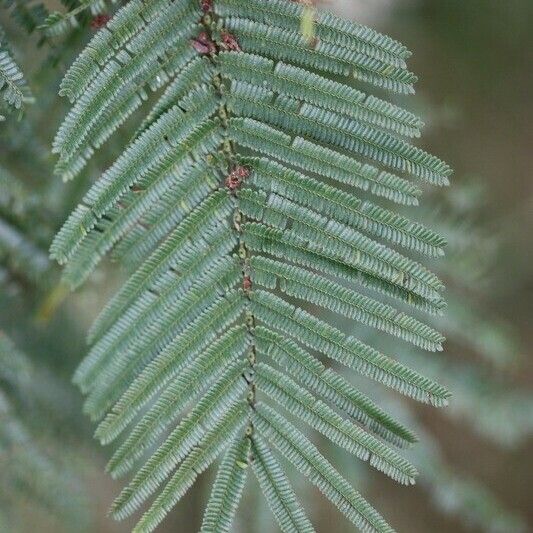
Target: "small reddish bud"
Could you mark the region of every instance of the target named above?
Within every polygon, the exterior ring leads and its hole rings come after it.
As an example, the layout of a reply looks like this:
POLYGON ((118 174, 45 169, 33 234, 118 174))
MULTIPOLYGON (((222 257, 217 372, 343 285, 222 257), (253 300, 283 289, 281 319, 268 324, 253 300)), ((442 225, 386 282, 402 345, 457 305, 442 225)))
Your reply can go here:
POLYGON ((233 191, 237 189, 240 185, 240 181, 238 177, 232 174, 231 174, 226 178, 225 183, 226 187, 233 191))
POLYGON ((200 0, 200 6, 203 12, 207 13, 208 12, 212 11, 213 5, 213 0, 200 0))
POLYGON ((233 191, 240 187, 243 181, 250 175, 250 171, 248 168, 241 166, 237 166, 226 178, 225 183, 226 187, 233 191))
POLYGON ((247 167, 239 166, 235 169, 236 174, 242 179, 246 178, 250 175, 250 171, 247 167))
POLYGON ((209 37, 206 32, 201 32, 197 37, 190 42, 195 49, 195 50, 201 54, 208 54, 216 52, 216 46, 214 42, 209 37))
POLYGON ((233 51, 241 51, 241 48, 235 36, 232 34, 228 32, 222 32, 221 37, 222 41, 222 45, 226 50, 233 51))
POLYGON ((107 25, 107 24, 111 18, 111 16, 107 14, 97 14, 91 21, 90 25, 93 30, 97 30, 107 25))
POLYGON ((249 291, 251 290, 252 286, 252 281, 250 277, 251 276, 245 276, 243 279, 243 289, 248 292, 249 291))

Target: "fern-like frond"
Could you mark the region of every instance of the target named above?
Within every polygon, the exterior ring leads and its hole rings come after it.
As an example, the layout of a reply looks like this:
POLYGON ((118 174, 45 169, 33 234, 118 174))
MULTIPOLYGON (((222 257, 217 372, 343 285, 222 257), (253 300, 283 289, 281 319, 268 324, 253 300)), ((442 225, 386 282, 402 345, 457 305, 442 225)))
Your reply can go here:
MULTIPOLYGON (((243 48, 251 52, 264 55, 278 60, 289 61, 308 68, 346 76, 353 76, 359 79, 396 92, 407 93, 413 92, 413 84, 416 80, 415 76, 403 68, 392 65, 386 62, 324 40, 320 41, 310 49, 308 39, 301 33, 285 27, 285 23, 280 22, 280 26, 271 26, 271 21, 265 19, 266 24, 258 21, 264 18, 260 15, 253 20, 239 16, 228 16, 224 21, 224 27, 237 36, 243 48)), ((236 13, 241 14, 251 7, 240 1, 235 7, 236 13)), ((254 15, 259 13, 259 9, 264 7, 264 3, 254 2, 254 6, 250 8, 254 15)), ((284 9, 287 4, 283 0, 269 4, 284 9)), ((284 14, 274 20, 285 21, 284 14)), ((267 17, 273 13, 266 13, 267 17)))
MULTIPOLYGON (((3 29, 0 26, 0 99, 2 99, 8 109, 21 109, 24 104, 32 101, 32 97, 22 71, 13 58, 12 52, 7 42, 3 29)), ((6 118, 0 114, 0 120, 6 118)), ((5 106, 0 106, 1 110, 5 106)))
POLYGON ((108 442, 116 437, 125 426, 134 418, 137 413, 153 396, 166 383, 177 373, 183 362, 206 347, 210 340, 236 320, 242 310, 242 296, 238 291, 233 291, 226 296, 217 298, 213 304, 201 313, 199 317, 173 339, 144 370, 130 386, 112 410, 98 428, 97 435, 104 442, 108 442))
MULTIPOLYGON (((88 381, 95 372, 103 372, 111 365, 117 366, 116 359, 112 361, 112 356, 122 351, 129 360, 137 353, 140 357, 149 347, 151 341, 156 343, 160 332, 174 324, 177 328, 181 328, 179 319, 201 311, 204 305, 215 300, 217 287, 222 290, 233 284, 238 277, 238 270, 232 261, 213 257, 213 253, 205 256, 197 249, 193 249, 191 253, 199 253, 178 264, 184 268, 182 275, 169 279, 165 286, 161 285, 158 296, 151 293, 151 298, 143 298, 137 301, 135 307, 131 309, 132 313, 108 332, 105 336, 94 345, 87 359, 87 364, 77 374, 80 385, 86 382, 93 391, 96 387, 88 381)), ((226 242, 226 247, 232 246, 230 240, 226 242)))
POLYGON ((202 242, 208 233, 206 229, 218 226, 227 232, 228 228, 220 223, 231 213, 231 203, 227 197, 222 191, 218 191, 208 198, 181 223, 174 230, 162 244, 142 264, 109 303, 94 323, 89 336, 91 343, 98 338, 125 313, 135 300, 145 291, 149 291, 152 285, 175 267, 179 260, 188 254, 192 243, 202 242))
MULTIPOLYGON (((141 502, 149 496, 164 480, 181 458, 186 454, 186 458, 136 527, 137 531, 152 530, 164 517, 168 511, 191 486, 199 473, 206 469, 222 451, 228 442, 246 423, 246 406, 242 403, 233 405, 222 417, 216 417, 205 434, 181 444, 185 440, 174 433, 164 445, 166 449, 161 449, 152 456, 151 463, 156 463, 155 468, 149 462, 140 470, 131 483, 116 500, 113 506, 113 514, 118 517, 126 516, 135 510, 141 502), (190 451, 189 455, 179 449, 190 451), (178 445, 174 445, 174 440, 178 441, 178 445)), ((193 428, 188 431, 195 432, 193 428)))
MULTIPOLYGON (((395 298, 429 312, 439 313, 445 307, 445 303, 441 295, 435 291, 425 294, 412 290, 416 285, 409 276, 399 271, 389 270, 387 278, 374 275, 369 268, 365 268, 365 264, 359 265, 365 257, 356 249, 351 251, 349 247, 347 257, 343 257, 339 251, 339 247, 326 245, 330 242, 329 235, 324 235, 321 244, 326 244, 325 248, 291 230, 284 230, 258 223, 247 222, 243 229, 244 239, 248 247, 257 252, 270 254, 282 259, 288 259, 302 266, 321 270, 325 273, 334 275, 350 282, 358 283, 391 297, 395 298)), ((374 243, 378 250, 387 250, 374 243)))
POLYGON ((405 66, 409 54, 403 45, 372 30, 324 12, 316 12, 314 38, 300 31, 305 9, 299 2, 247 0, 131 0, 96 34, 66 74, 60 90, 73 104, 53 143, 59 158, 56 171, 66 180, 78 175, 98 148, 135 113, 147 107, 122 153, 92 186, 53 241, 50 253, 65 266, 65 279, 74 287, 81 285, 109 252, 126 267, 130 276, 100 314, 89 331, 90 352, 74 377, 87 396, 85 409, 99 424, 96 435, 105 444, 126 435, 107 466, 113 477, 133 472, 133 479, 114 503, 113 514, 120 519, 133 513, 166 482, 135 530, 152 531, 200 475, 225 450, 205 516, 202 531, 229 531, 242 492, 247 468, 251 465, 283 531, 313 531, 266 440, 297 466, 355 525, 366 531, 392 531, 388 525, 292 424, 267 405, 278 404, 341 447, 400 482, 412 484, 417 470, 391 446, 404 447, 416 441, 415 435, 317 357, 317 352, 418 401, 443 406, 450 395, 445 388, 313 314, 315 307, 346 317, 429 351, 439 351, 445 338, 406 308, 439 314, 445 306, 442 280, 425 266, 419 256, 441 257, 446 242, 436 231, 379 203, 381 197, 398 204, 417 205, 422 191, 416 180, 445 186, 452 170, 445 163, 409 142, 419 135, 422 123, 413 113, 366 92, 372 86, 404 93, 412 93, 415 76, 405 66), (144 105, 150 91, 160 92, 151 106, 144 105))
MULTIPOLYGON (((373 57, 396 66, 405 67, 405 60, 412 55, 404 45, 389 37, 357 23, 341 19, 325 11, 321 11, 316 14, 315 29, 317 37, 325 42, 360 52, 369 57, 373 57)), ((260 0, 253 0, 249 2, 245 0, 223 0, 216 6, 221 16, 237 15, 246 17, 299 33, 303 10, 300 5, 282 0, 275 0, 265 3, 260 0)))
POLYGON ((442 161, 405 141, 390 134, 373 128, 350 118, 306 103, 302 104, 296 99, 275 94, 272 90, 240 81, 232 82, 228 102, 228 107, 238 115, 247 117, 287 131, 295 135, 303 135, 319 143, 326 143, 336 148, 370 159, 399 171, 408 173, 434 184, 444 185, 448 184, 449 167, 442 161))
POLYGON ((431 230, 404 217, 367 201, 359 201, 348 193, 265 159, 245 159, 240 162, 254 171, 251 183, 264 190, 305 206, 326 216, 330 220, 345 224, 355 229, 365 231, 379 238, 388 240, 407 248, 432 256, 442 255, 445 242, 442 237, 431 230))
POLYGON ((289 235, 297 236, 313 243, 313 248, 319 251, 328 250, 328 254, 338 257, 347 265, 353 264, 363 273, 376 280, 380 278, 399 288, 407 288, 422 297, 430 299, 438 299, 443 286, 441 281, 421 264, 382 245, 344 224, 299 205, 276 194, 268 194, 262 191, 244 190, 240 196, 244 212, 249 218, 263 222, 272 227, 276 227, 289 235))
POLYGON ((212 382, 214 378, 222 372, 224 368, 234 360, 242 356, 247 346, 244 326, 239 326, 229 330, 216 341, 195 360, 188 366, 182 364, 180 373, 158 399, 113 456, 108 465, 108 470, 115 476, 124 474, 133 464, 131 458, 136 459, 161 432, 179 413, 182 407, 189 403, 195 395, 191 393, 191 388, 196 385, 194 389, 200 391, 212 382))

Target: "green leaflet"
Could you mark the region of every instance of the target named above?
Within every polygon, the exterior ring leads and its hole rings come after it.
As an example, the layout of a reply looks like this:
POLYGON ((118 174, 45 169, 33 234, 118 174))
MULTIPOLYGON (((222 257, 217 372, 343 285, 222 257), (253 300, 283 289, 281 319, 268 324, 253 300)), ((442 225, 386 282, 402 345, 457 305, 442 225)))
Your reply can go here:
MULTIPOLYGON (((115 513, 121 508, 121 512, 130 514, 133 509, 132 502, 138 503, 147 498, 170 473, 179 462, 186 457, 193 447, 203 442, 211 435, 218 424, 223 423, 224 417, 230 415, 239 404, 239 396, 246 390, 246 384, 240 376, 244 366, 242 362, 236 362, 226 369, 215 384, 202 398, 195 407, 175 428, 156 451, 134 477, 115 502, 115 513)), ((239 422, 244 424, 244 419, 239 422)))
MULTIPOLYGON (((147 81, 154 78, 159 86, 166 77, 159 62, 153 58, 151 62, 145 57, 136 58, 136 63, 130 67, 128 72, 123 72, 123 66, 116 63, 110 65, 101 73, 107 75, 104 80, 97 80, 101 86, 90 102, 80 100, 65 120, 63 129, 58 132, 54 144, 54 150, 64 154, 56 167, 56 171, 66 179, 72 179, 79 173, 92 154, 94 148, 99 148, 129 117, 147 98, 143 88, 147 81), (104 116, 112 116, 112 120, 106 120, 104 116), (126 78, 130 83, 123 85, 126 78)), ((186 42, 174 48, 165 65, 167 69, 176 71, 184 67, 195 55, 186 42)), ((158 89, 155 84, 152 90, 158 89)))
MULTIPOLYGON (((113 257, 124 263, 130 272, 134 270, 156 249, 158 244, 194 209, 202 203, 210 194, 215 192, 219 185, 219 180, 217 174, 212 166, 201 163, 192 168, 182 180, 177 182, 162 194, 156 205, 152 204, 150 209, 144 213, 138 224, 133 227, 119 242, 113 249, 113 257)), ((137 193, 132 192, 130 196, 135 197, 137 193)))
MULTIPOLYGON (((3 111, 2 100, 8 108, 12 108, 17 110, 22 108, 23 104, 31 101, 32 97, 23 74, 13 57, 2 28, 0 26, 0 112, 3 111)), ((6 117, 0 114, 0 122, 6 117)))
MULTIPOLYGON (((405 65, 405 60, 411 55, 404 45, 385 35, 379 33, 365 26, 336 17, 329 13, 320 11, 317 15, 315 23, 317 36, 324 41, 362 52, 371 57, 375 57, 399 66, 405 65)), ((300 29, 300 23, 304 7, 295 3, 286 2, 282 0, 271 0, 267 3, 257 0, 220 0, 215 7, 222 16, 241 15, 266 23, 282 27, 297 33, 300 29)))
POLYGON ((363 531, 376 531, 392 533, 393 531, 379 514, 358 494, 342 476, 320 453, 316 447, 302 434, 293 427, 289 422, 266 405, 261 404, 253 414, 253 420, 259 432, 274 444, 286 458, 294 464, 296 468, 309 478, 330 501, 351 521, 363 531))
POLYGON ((301 68, 280 62, 276 63, 257 55, 245 54, 223 53, 218 56, 221 72, 231 80, 240 80, 259 85, 265 77, 269 78, 271 88, 277 92, 334 111, 350 116, 355 119, 404 135, 413 136, 420 136, 420 129, 423 125, 419 119, 411 113, 398 107, 340 83, 328 79, 301 68))
POLYGON ((347 337, 340 331, 303 310, 299 309, 270 293, 257 290, 252 295, 253 309, 258 318, 271 326, 297 338, 310 347, 369 377, 422 402, 438 406, 446 405, 450 395, 444 387, 387 357, 376 350, 352 337, 347 337))
POLYGON ((378 59, 369 57, 356 51, 333 44, 326 41, 319 41, 314 47, 310 48, 307 38, 300 33, 238 17, 229 17, 224 22, 224 27, 235 33, 244 49, 262 55, 330 73, 358 79, 400 93, 414 93, 413 85, 416 81, 416 77, 410 72, 403 68, 392 65, 378 59))
POLYGON ((286 259, 309 268, 321 270, 325 273, 331 274, 354 283, 360 283, 386 295, 396 298, 429 312, 438 313, 445 307, 445 303, 441 296, 433 293, 421 295, 404 286, 405 281, 410 284, 410 280, 399 275, 390 281, 383 278, 378 278, 360 264, 361 255, 356 253, 354 257, 344 257, 335 250, 324 249, 304 239, 295 232, 288 230, 283 231, 278 228, 272 228, 263 224, 248 222, 244 228, 244 238, 247 245, 254 251, 270 254, 282 259, 286 259))
POLYGON ((148 340, 143 340, 143 346, 133 345, 136 351, 128 358, 129 352, 124 352, 124 356, 111 361, 101 385, 92 391, 87 401, 87 410, 97 418, 123 391, 124 383, 133 382, 99 428, 97 432, 102 441, 106 442, 115 437, 135 415, 141 408, 172 376, 172 370, 182 357, 197 353, 238 317, 242 310, 242 296, 235 290, 224 296, 218 293, 225 290, 225 284, 229 284, 231 280, 224 280, 218 288, 215 284, 204 286, 200 299, 195 291, 188 294, 184 305, 175 313, 168 313, 148 340), (141 374, 134 381, 139 360, 149 363, 141 374), (124 381, 120 380, 125 376, 130 379, 124 381), (152 355, 160 351, 152 361, 152 355))
POLYGON ((276 447, 362 531, 390 532, 391 528, 302 434, 267 404, 275 402, 343 448, 402 483, 413 483, 417 470, 391 446, 402 448, 414 443, 417 437, 337 372, 316 358, 315 351, 407 396, 431 405, 445 405, 450 395, 445 388, 294 304, 339 314, 430 351, 439 351, 445 338, 410 311, 440 313, 445 307, 442 281, 413 255, 440 257, 447 242, 438 233, 381 201, 417 206, 423 191, 413 179, 446 186, 451 172, 447 164, 404 139, 419 136, 423 122, 412 113, 368 92, 371 86, 403 93, 412 93, 416 77, 407 68, 408 51, 402 44, 373 30, 318 10, 313 16, 313 36, 300 32, 305 7, 290 0, 130 1, 92 39, 65 76, 60 91, 74 103, 54 141, 58 173, 68 180, 80 173, 96 151, 130 120, 137 121, 115 162, 96 180, 55 238, 50 255, 65 265, 64 278, 74 287, 81 285, 109 252, 127 269, 128 278, 96 319, 89 333, 90 352, 76 372, 75 381, 87 395, 85 410, 99 424, 95 435, 105 444, 124 437, 107 466, 114 478, 132 472, 133 478, 114 503, 112 515, 122 520, 160 490, 134 531, 152 531, 207 467, 223 454, 201 531, 231 531, 248 468, 252 467, 282 531, 313 532, 270 446, 276 447))
POLYGON ((435 232, 402 216, 367 201, 363 201, 343 191, 320 182, 269 160, 263 159, 243 159, 241 163, 253 170, 252 183, 265 190, 277 194, 327 216, 332 219, 385 240, 389 240, 406 248, 432 256, 443 255, 443 248, 446 244, 445 240, 435 232))
POLYGON ((182 407, 191 401, 191 391, 200 391, 211 384, 213 380, 231 361, 240 357, 247 346, 245 329, 242 325, 230 329, 225 333, 189 364, 184 364, 180 366, 181 371, 130 434, 113 456, 108 465, 108 471, 115 476, 122 475, 130 469, 134 460, 138 458, 144 449, 154 442, 159 434, 180 412, 182 407))
POLYGON ((292 137, 272 127, 252 119, 232 118, 229 123, 229 131, 231 136, 241 145, 284 162, 308 172, 368 191, 398 203, 418 205, 418 198, 422 192, 417 186, 404 179, 367 164, 363 164, 346 155, 300 137, 292 137))
POLYGON ((252 465, 255 474, 260 484, 261 488, 280 527, 284 533, 314 533, 313 527, 296 500, 296 496, 283 470, 261 437, 257 435, 253 438, 252 451, 254 458, 252 465))
MULTIPOLYGON (((114 56, 116 52, 133 40, 137 36, 141 35, 151 21, 158 18, 162 8, 168 7, 168 0, 155 0, 149 3, 139 0, 133 0, 122 7, 106 26, 96 34, 84 50, 78 57, 65 76, 61 84, 60 94, 68 97, 72 103, 88 89, 102 66, 114 56)), ((194 4, 194 0, 188 0, 180 3, 179 8, 189 8, 194 4)))
POLYGON ((127 314, 114 324, 110 329, 91 349, 88 357, 91 361, 90 375, 87 367, 83 383, 87 383, 86 390, 94 390, 96 386, 87 380, 96 372, 104 375, 110 363, 116 365, 112 355, 127 354, 126 358, 130 359, 134 353, 128 351, 128 346, 134 346, 138 341, 143 346, 135 352, 140 354, 146 345, 142 337, 157 321, 160 325, 168 314, 168 309, 172 309, 172 316, 179 316, 179 311, 185 309, 187 321, 190 317, 190 310, 201 310, 206 301, 216 296, 216 286, 227 286, 222 282, 226 278, 230 280, 230 287, 238 272, 229 259, 220 259, 220 253, 229 251, 235 246, 235 241, 227 236, 227 230, 222 232, 213 230, 213 238, 220 238, 216 245, 209 243, 202 249, 194 247, 183 251, 183 257, 174 265, 181 270, 181 275, 166 276, 157 282, 153 289, 146 292, 132 304, 127 314))
MULTIPOLYGON (((197 124, 208 118, 215 108, 217 104, 213 94, 207 87, 202 87, 189 98, 189 103, 194 106, 194 112, 187 115, 176 106, 165 115, 130 146, 129 150, 108 170, 102 176, 85 196, 84 203, 79 205, 57 236, 51 247, 53 257, 63 262, 69 258, 96 223, 109 209, 115 205, 131 186, 150 172, 159 167, 168 168, 174 163, 175 151, 179 153, 186 150, 190 141, 194 147, 195 139, 199 137, 197 124)), ((209 148, 200 141, 200 150, 209 148)))
MULTIPOLYGON (((172 345, 171 341, 184 331, 188 325, 230 290, 239 279, 238 269, 232 260, 221 260, 191 285, 189 290, 183 290, 181 295, 171 294, 169 302, 162 301, 158 307, 160 311, 144 329, 137 329, 144 324, 136 324, 136 331, 127 335, 122 349, 111 348, 104 352, 99 370, 100 380, 91 390, 85 403, 85 410, 94 418, 99 418, 120 396, 129 382, 135 378, 139 361, 148 362, 162 349, 167 349, 172 345)), ((210 326, 218 331, 217 327, 223 328, 223 325, 217 326, 218 320, 209 321, 210 326)), ((210 332, 205 333, 205 341, 209 338, 210 332)), ((221 324, 226 324, 226 317, 221 324)), ((192 331, 188 334, 192 337, 192 331)))
POLYGON ((446 163, 403 140, 339 114, 305 103, 301 106, 297 100, 282 96, 274 97, 272 91, 244 82, 233 82, 228 102, 230 109, 239 115, 251 118, 285 130, 294 135, 303 135, 322 143, 368 158, 400 172, 405 172, 434 184, 447 185, 451 170, 446 163))
MULTIPOLYGON (((75 285, 80 283, 96 265, 99 261, 130 228, 140 221, 153 206, 161 203, 165 195, 171 191, 175 194, 188 195, 193 196, 194 187, 198 172, 202 172, 202 168, 193 168, 193 162, 182 147, 181 154, 173 154, 172 168, 166 162, 149 171, 144 182, 144 188, 122 200, 120 208, 111 212, 103 218, 97 226, 99 231, 90 233, 78 246, 76 258, 70 261, 65 270, 65 278, 75 285)), ((192 143, 202 146, 203 151, 215 146, 220 137, 217 131, 208 123, 198 129, 192 143)), ((216 186, 216 182, 212 182, 203 195, 199 195, 197 202, 203 200, 216 186)))
MULTIPOLYGON (((200 82, 210 83, 216 71, 209 58, 196 56, 180 71, 180 75, 175 78, 173 82, 169 84, 165 91, 154 105, 138 131, 142 131, 156 121, 175 104, 175 102, 180 100, 200 82)), ((188 50, 194 50, 190 46, 188 50)))
POLYGON ((379 408, 375 403, 359 391, 339 374, 330 368, 326 368, 320 360, 310 354, 289 338, 263 326, 258 326, 254 331, 257 346, 260 353, 269 356, 281 367, 287 370, 291 375, 305 386, 312 389, 323 398, 333 404, 377 435, 399 447, 405 447, 417 441, 415 435, 392 417, 379 408))
MULTIPOLYGON (((63 157, 70 155, 82 145, 90 143, 85 142, 91 131, 103 116, 113 105, 116 99, 127 100, 137 90, 143 87, 143 82, 153 77, 157 72, 150 69, 151 64, 155 62, 161 53, 157 48, 158 43, 163 43, 165 48, 177 47, 181 53, 181 61, 177 64, 185 65, 193 56, 190 47, 178 47, 181 43, 192 36, 195 27, 187 26, 180 32, 161 34, 162 40, 152 40, 153 48, 140 48, 140 54, 136 55, 126 52, 122 53, 118 61, 113 60, 106 64, 93 81, 90 97, 78 100, 65 119, 56 136, 53 147, 55 151, 61 153, 63 157), (127 92, 121 94, 121 90, 126 88, 127 92)), ((190 13, 187 22, 193 22, 196 14, 190 13)), ((178 12, 176 16, 183 16, 183 12, 178 12)), ((183 7, 183 3, 178 6, 183 7)))
POLYGON ((298 385, 289 377, 263 363, 258 363, 257 368, 258 376, 256 380, 258 388, 283 406, 296 417, 305 421, 336 444, 343 447, 352 454, 371 464, 397 481, 406 484, 414 484, 414 479, 417 474, 416 469, 408 462, 378 440, 351 422, 344 419, 320 400, 316 399, 313 395, 298 385))
POLYGON ((386 282, 399 288, 405 288, 426 299, 437 300, 443 287, 442 282, 422 265, 366 237, 343 224, 287 200, 275 194, 244 190, 239 196, 243 210, 248 216, 284 231, 291 222, 292 225, 288 234, 297 235, 311 243, 310 248, 326 256, 333 256, 369 276, 386 282))
POLYGON ((89 340, 94 341, 121 316, 142 291, 147 291, 153 283, 172 268, 184 250, 185 246, 189 241, 200 238, 198 235, 213 224, 218 224, 228 216, 231 206, 225 193, 217 192, 209 197, 189 215, 145 261, 134 273, 112 300, 108 304, 94 323, 89 334, 89 340))
MULTIPOLYGON (((114 503, 113 513, 131 514, 140 501, 146 499, 171 472, 178 463, 196 446, 214 437, 219 437, 217 426, 224 425, 224 418, 233 418, 243 408, 239 408, 238 397, 245 389, 245 382, 238 377, 244 365, 238 364, 230 367, 211 389, 204 396, 192 411, 182 420, 134 477, 130 484, 125 488, 114 503)), ((235 421, 240 425, 246 421, 241 419, 235 421)))
MULTIPOLYGON (((245 422, 245 405, 236 403, 221 417, 216 417, 206 434, 198 439, 198 445, 188 444, 186 449, 193 449, 178 469, 165 488, 148 511, 143 517, 137 527, 138 531, 144 531, 148 524, 155 525, 165 517, 164 503, 169 499, 175 502, 181 497, 180 492, 188 490, 198 473, 208 467, 221 452, 227 441, 235 435, 245 422)), ((149 476, 154 477, 156 485, 160 484, 171 470, 173 466, 157 467, 161 470, 155 474, 146 472, 147 467, 152 465, 148 463, 138 473, 128 488, 118 497, 113 506, 113 514, 118 517, 125 516, 133 512, 140 502, 146 498, 156 488, 149 476)), ((172 451, 171 446, 176 447, 174 442, 178 437, 176 430, 166 441, 164 447, 151 457, 152 462, 161 463, 168 453, 167 448, 172 451)), ((175 464, 177 460, 173 458, 171 465, 175 464)), ((177 452, 173 451, 174 457, 177 452)))
POLYGON ((248 439, 238 438, 227 451, 219 469, 205 512, 201 529, 201 533, 216 533, 229 532, 243 491, 247 473, 247 465, 250 443, 248 439))
POLYGON ((261 285, 271 288, 276 288, 277 284, 284 293, 323 307, 361 322, 392 334, 428 350, 441 350, 444 339, 441 334, 432 328, 407 315, 400 313, 397 309, 367 297, 326 278, 302 268, 263 257, 254 257, 251 263, 256 279, 261 285))

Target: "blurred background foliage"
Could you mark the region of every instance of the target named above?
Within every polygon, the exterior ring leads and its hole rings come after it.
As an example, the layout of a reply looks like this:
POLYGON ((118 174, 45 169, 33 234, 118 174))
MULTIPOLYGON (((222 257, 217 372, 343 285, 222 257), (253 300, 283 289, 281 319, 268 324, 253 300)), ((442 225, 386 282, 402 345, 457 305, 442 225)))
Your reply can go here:
MULTIPOLYGON (((533 7, 531 0, 323 0, 329 8, 381 30, 404 42, 414 53, 411 65, 420 78, 417 97, 399 101, 422 115, 427 123, 424 139, 427 148, 452 163, 456 170, 453 188, 424 197, 418 215, 445 234, 450 243, 446 260, 434 265, 448 285, 449 312, 436 323, 449 339, 445 353, 424 354, 362 328, 357 333, 426 374, 438 377, 455 395, 450 407, 443 410, 426 409, 379 388, 379 401, 420 434, 420 442, 410 452, 421 473, 416 488, 401 488, 335 448, 328 454, 399 531, 481 531, 509 533, 533 530, 531 495, 533 427, 532 289, 533 285, 532 253, 533 201, 530 116, 533 106, 533 35, 530 29, 533 7)), ((84 335, 88 325, 122 274, 108 264, 83 290, 69 296, 47 256, 49 240, 88 184, 112 161, 115 143, 112 139, 80 180, 65 185, 52 175, 51 139, 66 110, 56 91, 63 72, 99 23, 98 14, 113 12, 114 4, 71 0, 45 2, 0 0, 0 22, 37 101, 20 118, 15 114, 0 125, 0 531, 129 532, 131 523, 114 524, 105 514, 118 487, 102 473, 108 452, 91 439, 92 427, 82 414, 80 396, 69 380, 85 351, 84 335), (71 13, 76 17, 51 17, 46 32, 36 27, 46 21, 47 10, 71 13)), ((212 475, 209 471, 160 529, 186 533, 198 530, 212 475)), ((266 533, 277 530, 251 477, 235 531, 266 533)), ((341 533, 352 529, 316 492, 293 478, 318 531, 341 533)))

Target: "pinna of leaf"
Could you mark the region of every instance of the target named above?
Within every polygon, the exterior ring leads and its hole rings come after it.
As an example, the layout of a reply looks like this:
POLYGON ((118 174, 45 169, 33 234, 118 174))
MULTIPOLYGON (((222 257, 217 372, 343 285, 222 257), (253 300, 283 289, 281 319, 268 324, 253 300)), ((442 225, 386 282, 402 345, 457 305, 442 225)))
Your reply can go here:
POLYGON ((0 25, 0 122, 6 119, 2 112, 7 111, 20 110, 25 104, 32 103, 33 99, 23 74, 13 57, 12 51, 7 40, 2 27, 0 25))
POLYGON ((384 519, 362 498, 291 420, 303 421, 341 447, 401 483, 412 484, 417 471, 397 450, 416 441, 415 435, 356 388, 335 369, 338 363, 416 400, 436 406, 445 405, 450 393, 442 386, 304 309, 322 308, 431 351, 440 350, 444 337, 410 312, 440 313, 444 309, 443 283, 414 256, 442 256, 445 240, 434 231, 396 212, 392 203, 416 206, 422 191, 416 181, 446 186, 451 170, 444 162, 414 146, 408 139, 419 135, 422 121, 410 112, 354 87, 353 80, 398 93, 412 93, 416 78, 407 68, 408 49, 393 39, 324 11, 315 11, 313 43, 300 31, 304 5, 287 0, 131 0, 98 32, 67 73, 60 90, 73 104, 55 139, 59 174, 70 180, 80 173, 91 156, 146 100, 146 91, 166 87, 114 164, 94 183, 54 240, 50 253, 65 266, 64 277, 74 288, 84 282, 107 252, 125 265, 130 277, 97 317, 89 333, 90 351, 74 377, 87 396, 85 410, 98 423, 97 437, 106 444, 123 437, 107 468, 114 477, 133 472, 132 479, 113 504, 113 516, 124 519, 157 493, 134 531, 152 531, 196 481, 197 476, 223 455, 203 521, 202 531, 229 531, 249 472, 254 472, 282 531, 313 531, 279 461, 281 453, 361 531, 392 531, 384 519))

